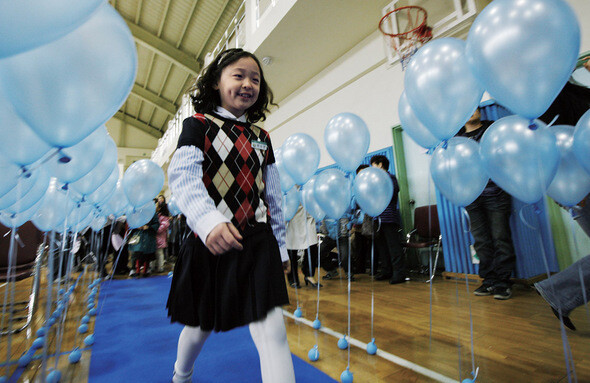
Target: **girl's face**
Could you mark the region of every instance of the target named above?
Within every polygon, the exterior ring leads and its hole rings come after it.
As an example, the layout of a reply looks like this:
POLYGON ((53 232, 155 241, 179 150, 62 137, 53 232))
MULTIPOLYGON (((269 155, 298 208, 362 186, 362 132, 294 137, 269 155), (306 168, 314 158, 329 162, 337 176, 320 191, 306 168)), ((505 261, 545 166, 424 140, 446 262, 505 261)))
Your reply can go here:
POLYGON ((227 110, 237 117, 241 117, 257 100, 259 94, 261 78, 259 68, 255 60, 250 57, 243 57, 235 62, 227 66, 223 69, 219 80, 215 88, 219 91, 221 102, 220 106, 227 110))

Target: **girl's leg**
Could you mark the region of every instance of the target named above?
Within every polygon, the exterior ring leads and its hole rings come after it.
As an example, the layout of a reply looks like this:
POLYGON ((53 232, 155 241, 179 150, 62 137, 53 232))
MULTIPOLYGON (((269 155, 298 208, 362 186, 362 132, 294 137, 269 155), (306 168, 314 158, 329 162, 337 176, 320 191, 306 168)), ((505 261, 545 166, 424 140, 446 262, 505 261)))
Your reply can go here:
POLYGON ((204 332, 198 327, 185 326, 180 335, 179 338, 177 350, 177 359, 174 366, 174 375, 172 381, 174 383, 190 383, 192 378, 193 365, 211 331, 204 332))
POLYGON ((250 323, 249 327, 251 335, 258 351, 261 365, 262 381, 265 383, 279 382, 284 383, 295 383, 295 377, 290 350, 287 341, 287 337, 281 307, 275 307, 269 311, 266 318, 256 322, 250 323))
POLYGON ((160 273, 164 271, 164 249, 162 248, 158 248, 156 251, 156 262, 157 272, 160 273))

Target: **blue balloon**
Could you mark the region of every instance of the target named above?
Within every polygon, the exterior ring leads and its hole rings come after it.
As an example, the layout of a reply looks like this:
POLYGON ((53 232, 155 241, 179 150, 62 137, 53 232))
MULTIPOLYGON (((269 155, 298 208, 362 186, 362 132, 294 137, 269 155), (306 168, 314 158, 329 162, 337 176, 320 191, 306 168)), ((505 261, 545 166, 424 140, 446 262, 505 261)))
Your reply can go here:
POLYGON ((24 53, 0 60, 0 86, 20 117, 44 140, 54 147, 66 147, 75 145, 112 117, 127 98, 133 86, 137 67, 137 55, 134 39, 124 19, 109 5, 105 3, 82 25, 74 31, 55 41, 24 53))
POLYGON ((123 189, 128 199, 131 206, 135 207, 139 207, 143 206, 157 196, 164 184, 165 176, 161 167, 151 160, 143 159, 132 163, 126 170, 122 180, 123 189))
POLYGON ((94 344, 95 339, 94 334, 90 334, 92 335, 88 335, 84 340, 84 344, 87 346, 90 346, 94 344))
POLYGON ((59 38, 72 31, 84 23, 102 2, 102 0, 53 0, 49 1, 39 0, 30 0, 26 1, 3 1, 2 6, 2 13, 0 13, 0 36, 3 36, 3 42, 0 47, 0 58, 11 56, 45 44, 59 38))
POLYGON ((76 348, 69 354, 68 359, 69 363, 74 364, 79 362, 80 360, 82 355, 80 350, 77 348, 76 348))
POLYGON ((304 133, 297 133, 288 137, 282 146, 283 163, 286 170, 296 184, 301 185, 305 184, 314 174, 318 167, 320 159, 320 150, 315 140, 310 136, 304 133))
POLYGON ((168 208, 171 215, 174 216, 181 214, 181 212, 176 203, 176 198, 173 196, 172 195, 168 201, 168 208))
POLYGON ((319 358, 319 352, 318 347, 316 344, 308 353, 308 357, 310 361, 314 362, 318 360, 319 358))
POLYGON ((84 334, 85 333, 88 331, 88 326, 87 324, 83 324, 78 327, 78 331, 80 334, 84 334))
POLYGON ((349 172, 355 171, 364 159, 370 144, 370 133, 365 123, 358 115, 351 113, 340 113, 330 119, 324 131, 324 143, 330 155, 343 170, 349 172))
POLYGON ((112 170, 108 178, 93 192, 85 198, 88 202, 95 205, 99 205, 107 201, 114 191, 118 180, 119 180, 119 167, 115 166, 112 170))
POLYGON ((348 209, 351 201, 351 186, 349 181, 342 172, 336 169, 328 169, 323 171, 317 176, 314 187, 314 197, 319 205, 329 218, 340 219, 348 209))
MULTIPOLYGON (((33 182, 31 189, 27 192, 18 200, 13 204, 5 209, 4 211, 10 214, 15 214, 28 209, 34 205, 44 196, 49 184, 50 176, 42 169, 37 169, 31 172, 32 184, 33 182)), ((2 197, 0 200, 4 199, 6 197, 2 197)), ((14 188, 11 193, 15 192, 14 188)))
POLYGON ((70 213, 67 217, 67 221, 68 227, 73 227, 80 222, 84 221, 91 213, 93 207, 87 203, 82 202, 74 203, 74 207, 70 213))
POLYGON ((410 106, 419 120, 424 124, 434 136, 441 140, 453 137, 471 116, 481 100, 484 90, 470 71, 465 54, 465 42, 459 39, 447 37, 433 40, 423 46, 412 58, 405 72, 405 93, 410 106))
POLYGON ((579 119, 576 125, 574 133, 574 140, 572 149, 575 156, 579 162, 590 175, 590 109, 579 119))
POLYGON ((85 175, 76 181, 69 184, 69 186, 78 192, 83 196, 87 196, 96 190, 99 186, 105 182, 112 172, 114 167, 117 166, 117 148, 115 143, 111 137, 107 135, 104 150, 100 159, 96 166, 85 175))
POLYGON ((16 186, 18 180, 22 173, 22 169, 18 166, 10 162, 2 156, 0 156, 0 174, 2 175, 0 178, 0 197, 4 196, 16 186))
POLYGON ((324 219, 326 214, 322 209, 317 202, 315 198, 314 192, 317 176, 313 176, 301 189, 301 194, 302 204, 305 210, 318 222, 324 219))
POLYGON ((37 211, 41 205, 41 201, 39 201, 26 210, 16 213, 11 214, 4 212, 0 212, 0 221, 4 226, 8 227, 12 227, 16 228, 21 226, 25 223, 30 220, 37 211))
POLYGON ((398 104, 398 111, 401 124, 403 129, 410 137, 414 141, 419 145, 427 149, 433 148, 437 146, 440 140, 434 136, 426 126, 418 119, 408 102, 405 91, 403 91, 398 104))
POLYGON ((312 328, 317 329, 315 330, 319 330, 321 327, 321 322, 317 317, 312 323, 312 328))
MULTIPOLYGON (((580 164, 573 153, 574 133, 574 127, 562 125, 563 126, 554 126, 550 129, 557 139, 556 143, 560 153, 560 158, 558 170, 547 190, 547 194, 556 201, 562 205, 570 207, 575 205, 584 199, 590 192, 590 176, 580 164)), ((585 155, 590 158, 590 151, 585 155)))
POLYGON ((54 157, 48 162, 46 166, 51 175, 56 177, 61 181, 65 183, 71 183, 78 180, 82 177, 87 174, 97 165, 101 158, 105 149, 108 135, 106 127, 102 126, 94 131, 87 137, 75 145, 61 150, 59 155, 54 157))
POLYGON ((45 341, 45 337, 37 337, 33 342, 31 347, 34 349, 38 349, 44 346, 45 341))
POLYGON ((70 230, 72 233, 76 233, 76 232, 80 233, 82 232, 89 226, 93 219, 93 215, 89 214, 87 217, 77 223, 73 225, 70 225, 70 230))
POLYGON ((283 197, 283 206, 284 218, 286 222, 289 222, 296 214, 301 201, 300 191, 296 188, 291 188, 283 197))
POLYGON ((394 189, 392 180, 389 174, 385 171, 379 168, 373 167, 369 167, 360 171, 355 178, 353 186, 353 193, 358 204, 365 213, 372 217, 377 217, 385 210, 391 201, 394 189))
POLYGON ((107 219, 104 215, 98 214, 99 215, 95 215, 90 224, 91 229, 96 232, 100 231, 105 225, 107 221, 107 219))
POLYGON ((285 169, 283 159, 282 148, 280 147, 274 151, 275 157, 275 161, 279 175, 281 188, 283 192, 288 192, 295 184, 295 182, 285 169))
POLYGON ((347 339, 346 341, 346 337, 343 337, 338 340, 337 345, 339 349, 343 350, 347 349, 349 345, 347 339))
POLYGON ((576 64, 580 47, 580 30, 577 17, 567 1, 559 0, 495 0, 479 14, 470 29, 466 45, 466 54, 471 70, 492 97, 517 114, 530 119, 536 118, 545 112, 568 80, 576 64))
POLYGON ((128 210, 130 206, 129 201, 123 189, 122 180, 118 180, 114 193, 111 196, 107 203, 111 212, 115 217, 119 217, 123 215, 128 210))
POLYGON ((45 232, 63 227, 62 223, 74 207, 73 202, 67 197, 66 193, 62 188, 62 186, 55 177, 52 177, 44 197, 40 201, 41 204, 38 210, 36 211, 31 220, 38 229, 45 232))
POLYGON ((377 347, 375 343, 375 339, 373 337, 372 341, 367 344, 366 350, 369 355, 375 355, 377 351, 377 347))
POLYGON ((540 122, 536 122, 538 127, 535 131, 529 128, 529 120, 519 116, 514 115, 499 119, 490 126, 484 134, 480 142, 480 155, 489 176, 497 185, 513 196, 526 203, 534 203, 540 200, 544 195, 546 190, 557 171, 560 156, 556 144, 556 138, 546 126, 540 122))
POLYGON ((130 229, 138 228, 148 223, 156 213, 156 208, 155 204, 151 201, 141 207, 137 208, 131 208, 127 211, 126 216, 127 223, 130 229))
POLYGON ((21 367, 25 367, 32 361, 32 357, 33 355, 29 352, 27 352, 19 358, 18 362, 18 366, 21 367))
POLYGON ((38 160, 51 150, 51 146, 39 137, 16 113, 12 105, 0 89, 0 137, 3 137, 0 141, 0 154, 4 155, 9 161, 21 166, 28 165, 38 160))
POLYGON ((440 146, 433 153, 430 166, 431 175, 435 184, 440 191, 449 201, 458 206, 467 206, 477 199, 484 189, 489 180, 489 177, 479 154, 479 146, 477 142, 471 139, 464 137, 455 137, 448 140, 447 146, 440 146))
POLYGON ((52 370, 47 374, 46 383, 59 383, 61 379, 61 372, 58 370, 52 370))
POLYGON ((302 311, 300 307, 297 307, 295 311, 294 312, 294 316, 297 318, 301 318, 302 316, 302 311))

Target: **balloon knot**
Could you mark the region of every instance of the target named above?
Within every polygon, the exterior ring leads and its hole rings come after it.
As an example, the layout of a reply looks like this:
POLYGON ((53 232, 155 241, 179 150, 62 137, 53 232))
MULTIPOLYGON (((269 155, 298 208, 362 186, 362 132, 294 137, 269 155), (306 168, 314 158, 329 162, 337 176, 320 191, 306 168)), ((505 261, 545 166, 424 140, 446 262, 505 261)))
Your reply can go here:
POLYGON ((67 191, 68 189, 68 185, 67 183, 65 184, 61 187, 62 190, 67 191))
POLYGON ((25 167, 22 167, 21 170, 21 175, 25 178, 30 178, 32 174, 30 170, 25 167))
POLYGON ((538 126, 534 121, 535 120, 530 120, 529 125, 529 129, 531 130, 535 130, 539 127, 538 126))
POLYGON ((448 139, 447 141, 446 139, 442 141, 442 147, 443 149, 447 149, 448 145, 448 139))

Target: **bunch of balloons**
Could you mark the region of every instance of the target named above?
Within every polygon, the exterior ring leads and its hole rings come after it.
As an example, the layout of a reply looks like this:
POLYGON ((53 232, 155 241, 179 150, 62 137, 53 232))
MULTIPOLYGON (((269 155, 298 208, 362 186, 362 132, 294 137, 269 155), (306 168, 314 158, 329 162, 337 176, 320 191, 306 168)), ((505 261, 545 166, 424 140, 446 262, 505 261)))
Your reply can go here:
POLYGON ((370 142, 370 133, 365 123, 358 115, 351 113, 340 113, 329 120, 324 132, 324 142, 329 153, 341 170, 334 168, 325 170, 316 175, 320 157, 319 147, 311 136, 301 133, 291 135, 275 153, 276 164, 279 171, 281 187, 284 194, 284 211, 286 221, 291 221, 301 203, 317 222, 327 217, 337 220, 350 212, 355 202, 369 215, 377 216, 386 208, 392 198, 393 184, 387 172, 376 168, 363 169, 355 178, 354 173, 359 165, 364 161, 370 142))
POLYGON ((576 64, 580 47, 580 29, 575 13, 565 0, 495 0, 480 13, 472 25, 466 41, 453 38, 436 39, 426 44, 412 57, 405 74, 405 88, 398 102, 399 115, 403 128, 414 141, 432 153, 431 172, 435 184, 447 199, 459 206, 466 206, 477 198, 485 187, 488 177, 509 193, 526 203, 536 203, 546 193, 564 206, 574 206, 590 192, 588 157, 590 126, 587 115, 581 118, 576 127, 547 127, 536 119, 547 110, 568 80, 576 64), (479 104, 485 89, 497 102, 512 111, 515 115, 503 118, 492 124, 484 134, 479 145, 454 136, 467 121, 479 104))
POLYGON ((104 125, 116 112, 126 99, 134 84, 137 67, 137 55, 133 37, 125 21, 109 4, 99 0, 34 0, 26 2, 5 2, 0 15, 0 33, 6 40, 0 48, 0 136, 0 222, 15 229, 30 220, 42 231, 78 232, 89 226, 97 232, 104 226, 109 215, 120 216, 127 213, 134 227, 140 226, 153 217, 152 200, 163 187, 164 173, 153 161, 142 160, 131 165, 121 179, 117 158, 117 147, 104 125))

